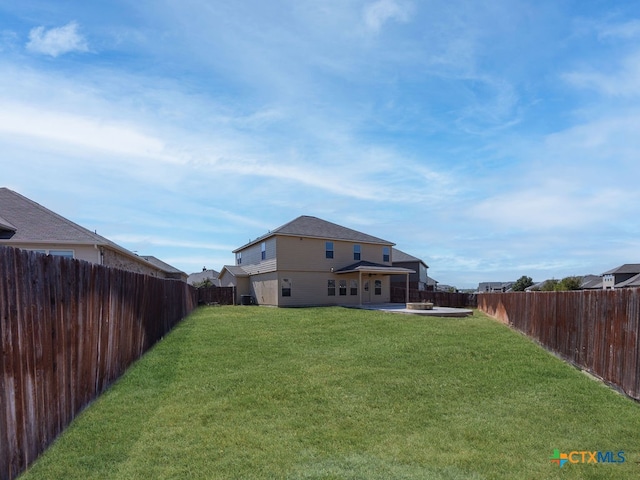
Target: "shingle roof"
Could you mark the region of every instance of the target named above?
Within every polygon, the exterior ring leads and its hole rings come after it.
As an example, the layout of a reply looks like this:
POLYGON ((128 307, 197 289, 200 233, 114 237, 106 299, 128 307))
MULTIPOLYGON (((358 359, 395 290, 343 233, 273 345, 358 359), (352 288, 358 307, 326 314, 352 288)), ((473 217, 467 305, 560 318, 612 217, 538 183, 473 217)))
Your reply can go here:
POLYGON ((392 242, 348 228, 338 225, 334 223, 311 216, 300 216, 293 220, 242 246, 234 251, 234 253, 272 236, 276 235, 297 236, 335 240, 340 240, 365 243, 389 245, 394 245, 392 242))
POLYGON ((425 262, 421 259, 406 253, 393 247, 392 252, 392 260, 394 264, 396 263, 419 262, 427 266, 425 262))
POLYGON ((225 270, 232 274, 233 276, 238 277, 246 277, 250 275, 242 268, 243 267, 232 265, 224 265, 220 273, 220 277, 223 274, 224 270, 225 270))
POLYGON ((603 275, 612 274, 635 274, 640 273, 640 264, 625 264, 621 266, 608 271, 603 273, 603 275))
POLYGON ((85 228, 63 217, 32 200, 4 187, 0 187, 0 230, 11 232, 8 237, 0 238, 0 243, 11 244, 48 243, 76 245, 96 245, 108 247, 130 257, 139 259, 140 263, 148 263, 166 272, 172 273, 183 272, 157 259, 150 261, 153 257, 143 258, 100 235, 85 228))
POLYGON ((626 280, 615 285, 616 288, 627 287, 639 287, 640 285, 640 273, 626 280))
POLYGON ((186 275, 186 273, 163 261, 154 256, 146 256, 140 255, 140 257, 150 263, 164 271, 168 273, 177 273, 186 275))
POLYGON ((82 244, 116 245, 105 238, 59 215, 37 203, 13 191, 3 187, 0 191, 0 217, 5 221, 0 222, 12 227, 15 233, 11 238, 11 242, 75 243, 82 244))

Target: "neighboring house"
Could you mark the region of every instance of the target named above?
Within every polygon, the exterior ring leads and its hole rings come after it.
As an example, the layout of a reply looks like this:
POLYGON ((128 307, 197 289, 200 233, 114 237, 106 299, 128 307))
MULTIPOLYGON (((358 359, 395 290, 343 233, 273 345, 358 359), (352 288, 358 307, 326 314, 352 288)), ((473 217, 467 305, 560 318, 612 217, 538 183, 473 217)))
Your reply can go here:
POLYGON ((581 289, 589 290, 592 289, 603 289, 602 276, 592 275, 586 275, 582 277, 581 289))
POLYGON ((602 278, 602 289, 609 289, 631 287, 640 287, 640 264, 625 264, 621 266, 603 273, 602 278))
POLYGON ((233 251, 236 257, 236 265, 223 267, 219 276, 221 286, 236 286, 237 301, 249 294, 257 304, 280 306, 332 305, 356 305, 366 303, 386 303, 390 301, 390 279, 392 275, 411 275, 414 270, 392 266, 392 242, 385 240, 311 216, 300 216, 292 221, 256 239, 233 251))
POLYGON ((116 268, 163 278, 178 278, 186 280, 186 274, 153 257, 141 257, 101 236, 59 215, 37 203, 7 188, 0 188, 0 244, 47 254, 68 257, 116 268))
POLYGON ((480 282, 478 288, 477 293, 501 293, 510 292, 512 287, 515 282, 480 282))
MULTIPOLYGON (((427 273, 428 267, 426 263, 420 259, 395 248, 392 248, 392 262, 393 266, 414 270, 415 273, 409 274, 409 288, 415 290, 421 291, 434 290, 435 285, 433 279, 429 279, 427 273)), ((391 280, 392 286, 402 287, 406 287, 406 275, 392 275, 391 280)))
POLYGON ((207 270, 205 266, 202 271, 190 274, 188 277, 187 283, 191 285, 199 285, 208 280, 212 286, 220 286, 219 279, 220 273, 215 270, 209 269, 207 270))

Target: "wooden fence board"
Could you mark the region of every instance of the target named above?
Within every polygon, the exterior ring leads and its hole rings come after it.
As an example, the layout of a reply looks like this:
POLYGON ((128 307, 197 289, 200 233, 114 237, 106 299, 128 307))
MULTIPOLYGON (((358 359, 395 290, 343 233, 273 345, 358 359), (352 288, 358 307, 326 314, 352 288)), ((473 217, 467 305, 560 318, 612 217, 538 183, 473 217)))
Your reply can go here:
POLYGON ((12 480, 48 446, 86 405, 101 393, 139 357, 197 305, 197 291, 183 282, 160 279, 70 259, 49 256, 0 246, 0 480, 12 480))
POLYGON ((559 292, 492 293, 478 295, 478 308, 531 337, 557 355, 603 379, 636 400, 640 400, 640 343, 638 338, 640 330, 640 289, 621 289, 617 290, 559 292))

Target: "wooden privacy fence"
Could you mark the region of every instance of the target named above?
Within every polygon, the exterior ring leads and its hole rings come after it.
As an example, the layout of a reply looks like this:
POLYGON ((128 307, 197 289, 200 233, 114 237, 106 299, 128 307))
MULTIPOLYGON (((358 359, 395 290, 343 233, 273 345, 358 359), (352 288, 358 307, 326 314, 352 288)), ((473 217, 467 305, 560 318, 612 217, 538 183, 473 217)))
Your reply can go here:
MULTIPOLYGON (((420 302, 424 301, 431 302, 438 306, 455 307, 461 308, 468 307, 477 307, 476 294, 449 292, 420 291, 416 289, 409 289, 409 302, 420 302)), ((406 289, 403 287, 391 287, 391 303, 405 303, 406 299, 406 289)))
POLYGON ((9 247, 0 247, 0 480, 15 478, 54 440, 79 412, 124 372, 127 367, 170 330, 197 305, 196 290, 182 281, 162 279, 105 267, 81 261, 23 251, 9 247))
POLYGON ((640 400, 640 369, 639 340, 640 318, 640 289, 619 289, 613 290, 558 292, 492 293, 478 295, 478 309, 510 325, 534 339, 547 348, 573 364, 592 373, 618 388, 634 399, 640 400))
POLYGON ((209 305, 213 304, 226 305, 233 305, 235 296, 235 287, 221 287, 212 286, 208 287, 201 287, 197 289, 198 300, 198 304, 202 305, 204 304, 209 305))

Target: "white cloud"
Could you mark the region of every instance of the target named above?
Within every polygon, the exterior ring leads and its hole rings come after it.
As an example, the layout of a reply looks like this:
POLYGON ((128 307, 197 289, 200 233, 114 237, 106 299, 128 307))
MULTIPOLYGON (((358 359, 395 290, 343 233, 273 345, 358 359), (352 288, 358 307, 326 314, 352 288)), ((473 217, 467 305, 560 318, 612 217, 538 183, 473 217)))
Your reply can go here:
POLYGON ((88 45, 86 40, 78 31, 78 26, 76 22, 71 22, 64 26, 47 30, 42 26, 37 27, 32 29, 29 34, 29 41, 26 45, 27 50, 36 53, 48 55, 54 57, 75 51, 80 52, 84 52, 88 51, 88 45))
POLYGON ((163 152, 164 143, 159 139, 140 132, 130 125, 57 111, 40 109, 27 105, 11 102, 3 102, 0 98, 0 134, 18 135, 44 140, 42 141, 68 144, 88 150, 108 152, 119 155, 146 157, 169 160, 163 152))
POLYGON ((379 0, 367 6, 364 11, 364 20, 366 25, 371 31, 378 32, 384 24, 390 20, 394 20, 400 22, 408 22, 410 18, 411 9, 408 4, 402 4, 394 0, 379 0))
POLYGON ((594 90, 608 96, 618 96, 623 97, 636 96, 640 95, 640 51, 637 51, 623 59, 618 69, 609 73, 603 73, 599 71, 590 70, 569 72, 563 75, 564 80, 576 87, 594 90))

